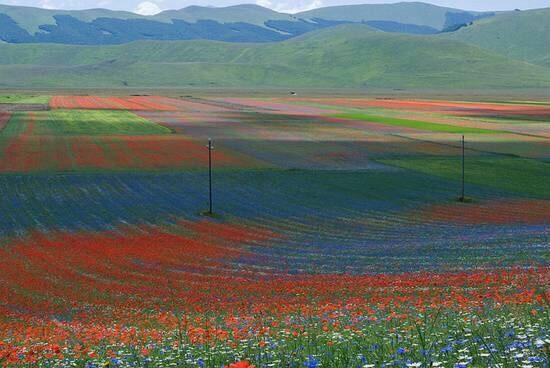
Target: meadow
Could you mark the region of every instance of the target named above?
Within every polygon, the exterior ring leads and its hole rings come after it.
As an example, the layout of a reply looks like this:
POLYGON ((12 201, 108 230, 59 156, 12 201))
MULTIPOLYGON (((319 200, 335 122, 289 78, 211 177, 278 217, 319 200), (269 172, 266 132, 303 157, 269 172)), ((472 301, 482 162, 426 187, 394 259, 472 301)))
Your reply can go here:
POLYGON ((16 111, 0 109, 0 367, 196 367, 201 368, 326 367, 333 368, 416 367, 549 367, 550 346, 548 299, 550 295, 550 102, 514 99, 491 102, 401 98, 280 96, 260 97, 210 95, 190 96, 137 96, 39 95, 0 95, 0 103, 24 106, 16 111), (208 213, 208 138, 213 138, 213 215, 208 213), (462 135, 465 139, 465 187, 466 201, 462 202, 462 135), (32 105, 48 107, 45 111, 34 111, 32 105))

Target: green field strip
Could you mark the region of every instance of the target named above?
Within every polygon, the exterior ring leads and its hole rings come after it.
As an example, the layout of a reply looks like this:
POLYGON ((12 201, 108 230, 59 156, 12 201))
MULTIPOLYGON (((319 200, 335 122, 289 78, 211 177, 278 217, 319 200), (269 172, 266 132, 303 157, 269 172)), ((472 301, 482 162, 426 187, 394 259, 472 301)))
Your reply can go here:
POLYGON ((0 132, 0 159, 3 159, 5 150, 13 139, 21 135, 27 129, 28 125, 27 114, 22 112, 16 112, 12 114, 10 119, 4 128, 0 132))
POLYGON ((478 117, 472 118, 474 117, 461 116, 460 119, 471 122, 478 122, 490 124, 509 124, 518 125, 535 124, 539 125, 544 124, 550 124, 550 117, 547 118, 546 121, 542 120, 522 120, 517 118, 517 116, 505 118, 484 116, 485 117, 478 117))
MULTIPOLYGON (((542 161, 520 158, 498 157, 466 157, 466 182, 489 187, 500 190, 541 198, 550 198, 550 164, 542 161)), ((378 161, 388 165, 412 170, 457 181, 461 180, 462 166, 460 157, 415 157, 413 158, 385 159, 378 161)))
POLYGON ((54 110, 47 112, 39 113, 35 135, 59 135, 63 136, 80 135, 123 135, 130 136, 171 134, 171 130, 127 111, 89 110, 54 110))
POLYGON ((0 95, 0 104, 48 104, 52 96, 41 95, 35 96, 37 95, 28 95, 16 94, 14 95, 0 95))
POLYGON ((503 101, 496 100, 492 101, 487 102, 494 103, 510 105, 524 105, 543 106, 550 106, 550 102, 538 101, 503 101))
POLYGON ((291 105, 300 106, 304 106, 313 107, 325 110, 332 111, 336 110, 340 112, 346 112, 354 110, 358 110, 356 109, 347 107, 343 107, 336 104, 333 105, 325 103, 310 102, 304 101, 284 101, 284 103, 291 105))
POLYGON ((418 120, 413 120, 390 117, 381 116, 358 113, 343 113, 341 114, 335 114, 330 116, 337 118, 369 122, 415 129, 433 132, 455 133, 460 134, 472 133, 473 134, 489 134, 502 133, 502 131, 477 128, 454 126, 456 125, 432 123, 418 120))
MULTIPOLYGON (((369 115, 374 114, 380 115, 378 114, 399 115, 401 111, 398 111, 381 107, 366 107, 362 108, 356 107, 344 106, 336 104, 311 102, 301 101, 285 101, 285 103, 298 106, 304 106, 313 107, 325 110, 327 110, 327 116, 335 116, 334 111, 338 111, 337 115, 338 114, 365 114, 369 115)), ((423 114, 425 112, 419 112, 419 114, 423 114)), ((411 113, 408 110, 407 113, 411 113)))
POLYGON ((489 119, 494 122, 501 123, 521 123, 525 124, 530 123, 546 124, 550 123, 550 116, 540 115, 502 115, 494 114, 496 115, 485 116, 481 116, 478 118, 485 119, 489 119))
POLYGON ((0 139, 8 138, 12 138, 19 135, 25 131, 28 125, 28 118, 26 113, 22 112, 13 113, 5 127, 0 132, 0 139))

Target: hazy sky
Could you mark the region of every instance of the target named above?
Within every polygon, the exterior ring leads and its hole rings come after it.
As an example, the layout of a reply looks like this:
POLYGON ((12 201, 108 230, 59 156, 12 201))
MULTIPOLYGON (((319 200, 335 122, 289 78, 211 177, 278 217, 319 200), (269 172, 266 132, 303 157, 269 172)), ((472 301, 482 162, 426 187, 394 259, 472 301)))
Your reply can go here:
MULTIPOLYGON (((179 9, 191 5, 218 6, 224 6, 245 3, 254 3, 271 8, 278 11, 292 13, 319 7, 336 5, 370 3, 389 3, 398 2, 398 0, 0 0, 0 3, 11 5, 21 5, 60 9, 73 9, 106 8, 118 10, 126 10, 146 14, 153 14, 168 9, 179 9)), ((468 10, 507 10, 517 8, 524 9, 550 7, 550 0, 426 0, 425 2, 468 10)))

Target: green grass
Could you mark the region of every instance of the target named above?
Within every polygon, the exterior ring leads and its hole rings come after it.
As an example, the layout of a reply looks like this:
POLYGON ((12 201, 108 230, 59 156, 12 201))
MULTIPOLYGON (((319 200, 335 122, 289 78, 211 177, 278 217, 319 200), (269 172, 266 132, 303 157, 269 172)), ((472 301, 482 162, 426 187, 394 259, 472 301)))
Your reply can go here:
POLYGON ((19 135, 24 132, 27 127, 28 121, 26 113, 22 112, 14 112, 11 116, 9 121, 6 125, 0 132, 0 138, 11 138, 19 135))
POLYGON ((314 32, 283 42, 259 44, 228 43, 209 41, 146 41, 114 46, 85 46, 26 44, 18 45, 0 44, 0 87, 37 88, 115 88, 210 87, 353 88, 455 89, 550 88, 550 69, 513 60, 464 43, 437 37, 423 37, 377 32, 364 25, 346 25, 314 32), (394 50, 399 50, 398 58, 394 50))
POLYGON ((416 2, 402 2, 394 4, 369 4, 351 5, 333 6, 320 8, 311 10, 297 14, 298 18, 309 19, 318 18, 332 20, 341 20, 357 22, 362 22, 376 20, 392 21, 402 23, 429 26, 440 30, 444 28, 447 13, 450 9, 433 5, 416 2))
POLYGON ((18 136, 24 132, 27 128, 28 124, 28 120, 25 113, 21 112, 15 112, 11 117, 8 123, 0 132, 0 156, 13 138, 18 136))
POLYGON ((50 100, 50 96, 40 95, 39 96, 33 95, 29 95, 16 94, 12 95, 0 95, 0 104, 48 104, 50 100))
MULTIPOLYGON (((466 157, 466 183, 481 185, 500 190, 542 198, 550 198, 550 164, 541 161, 517 158, 499 157, 466 157)), ((405 158, 381 160, 385 164, 413 170, 458 181, 461 181, 461 157, 422 157, 420 158, 405 158)))
POLYGON ((515 105, 524 105, 543 106, 550 106, 550 102, 538 101, 519 101, 499 100, 491 100, 490 103, 504 104, 515 105))
POLYGON ((180 19, 185 21, 194 23, 200 20, 213 20, 222 23, 229 23, 242 22, 264 27, 266 22, 270 20, 275 20, 298 21, 296 18, 288 14, 281 13, 265 8, 250 4, 244 4, 235 6, 221 7, 193 6, 177 10, 170 10, 156 15, 150 18, 156 21, 172 22, 173 19, 180 19))
POLYGON ((332 115, 333 116, 339 118, 371 122, 416 129, 433 132, 457 133, 458 134, 462 133, 485 134, 491 134, 496 133, 499 131, 458 126, 445 124, 441 124, 415 120, 404 119, 366 114, 362 113, 343 113, 332 115))
POLYGON ((547 66, 550 55, 550 8, 542 9, 504 13, 488 19, 477 21, 472 25, 461 29, 457 32, 442 34, 443 38, 458 40, 501 54, 507 57, 532 63, 547 66))
POLYGON ((488 118, 482 115, 482 119, 489 121, 491 118, 493 122, 502 123, 507 123, 511 122, 527 124, 540 123, 546 124, 550 122, 550 117, 543 115, 544 114, 538 115, 500 115, 496 114, 488 118))
POLYGON ((143 18, 140 15, 129 12, 119 11, 115 11, 104 9, 92 9, 81 11, 60 10, 50 9, 45 9, 34 7, 13 6, 0 4, 0 12, 9 16, 22 28, 32 34, 41 31, 40 26, 45 25, 56 25, 56 20, 53 15, 69 15, 79 20, 86 22, 90 22, 98 18, 113 18, 124 19, 143 18))
POLYGON ((169 129, 149 121, 130 112, 124 111, 105 111, 83 110, 53 110, 48 112, 38 113, 38 117, 34 134, 41 135, 147 135, 168 134, 172 133, 169 129))

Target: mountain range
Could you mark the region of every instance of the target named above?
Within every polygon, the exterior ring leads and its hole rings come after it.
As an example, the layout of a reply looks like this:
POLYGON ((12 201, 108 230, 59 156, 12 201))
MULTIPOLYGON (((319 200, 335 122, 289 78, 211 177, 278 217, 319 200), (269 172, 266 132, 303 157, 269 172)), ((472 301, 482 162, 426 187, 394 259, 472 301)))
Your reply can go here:
POLYGON ((550 88, 550 9, 503 12, 475 12, 446 8, 416 2, 379 5, 355 5, 321 8, 298 14, 284 14, 255 5, 242 5, 220 8, 194 6, 150 16, 101 9, 78 11, 64 11, 0 5, 0 88, 107 88, 148 87, 152 88, 201 86, 221 87, 416 88, 421 89, 550 88))
POLYGON ((153 16, 143 16, 132 13, 99 9, 76 11, 67 11, 0 5, 0 39, 9 43, 53 43, 90 45, 119 44, 140 40, 181 40, 204 39, 233 42, 273 42, 292 38, 313 31, 346 23, 361 23, 382 31, 418 34, 435 34, 445 30, 455 29, 474 20, 494 16, 493 12, 480 13, 440 7, 421 3, 398 3, 394 4, 344 6, 323 8, 296 14, 284 14, 256 5, 249 4, 218 8, 191 6, 180 10, 166 11, 153 16))

